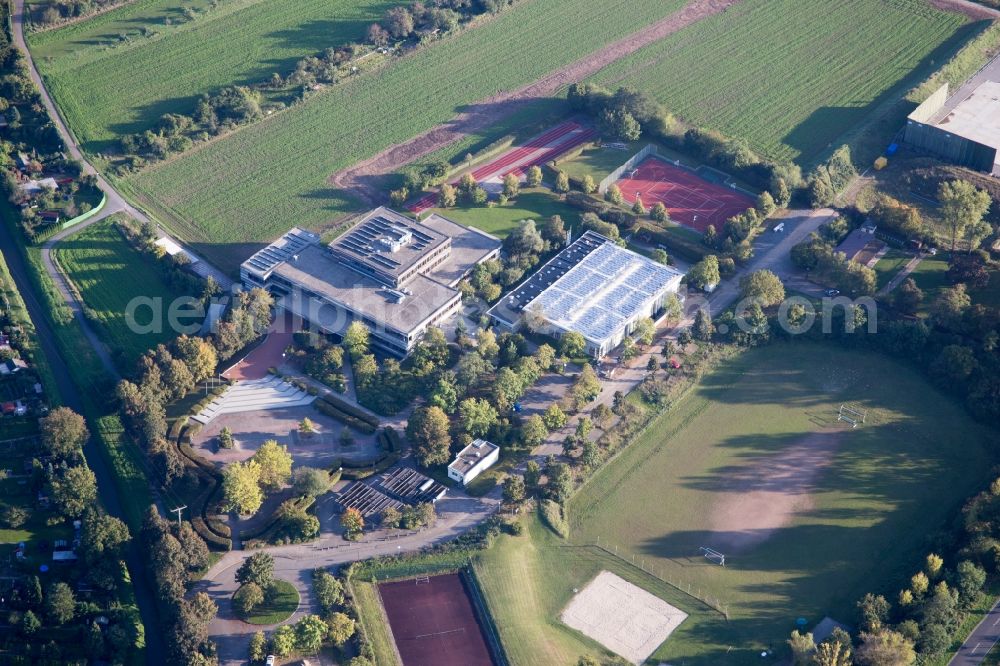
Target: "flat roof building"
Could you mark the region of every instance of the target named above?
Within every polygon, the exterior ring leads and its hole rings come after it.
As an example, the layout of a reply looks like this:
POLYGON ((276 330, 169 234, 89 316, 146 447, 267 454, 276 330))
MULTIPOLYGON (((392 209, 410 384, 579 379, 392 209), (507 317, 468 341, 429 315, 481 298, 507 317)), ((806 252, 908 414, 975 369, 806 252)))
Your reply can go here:
MULTIPOLYGON (((949 98, 947 82, 909 115, 904 136, 907 143, 960 165, 995 175, 1000 177, 1000 80, 987 80, 980 82, 973 88, 964 87, 957 93, 949 98)), ((1000 61, 995 61, 985 69, 990 76, 1000 75, 1000 61)))
POLYGON ((652 316, 663 307, 667 297, 678 292, 683 274, 675 268, 663 265, 618 245, 610 239, 588 230, 488 311, 491 318, 501 327, 517 330, 527 317, 532 320, 531 327, 559 337, 570 331, 581 334, 586 340, 588 353, 599 359, 622 342, 625 336, 631 333, 640 319, 652 316))
POLYGON ((484 471, 497 462, 499 455, 499 446, 482 439, 476 439, 460 451, 453 462, 448 465, 448 474, 449 478, 466 485, 484 471))
POLYGON ((324 247, 316 234, 295 227, 241 265, 241 280, 246 287, 264 287, 273 293, 279 306, 302 317, 321 330, 340 335, 352 321, 361 321, 370 329, 373 345, 398 357, 407 355, 429 327, 445 321, 459 309, 462 299, 455 285, 479 263, 498 256, 502 242, 485 232, 468 228, 435 214, 417 222, 383 206, 370 212, 342 236, 324 247))

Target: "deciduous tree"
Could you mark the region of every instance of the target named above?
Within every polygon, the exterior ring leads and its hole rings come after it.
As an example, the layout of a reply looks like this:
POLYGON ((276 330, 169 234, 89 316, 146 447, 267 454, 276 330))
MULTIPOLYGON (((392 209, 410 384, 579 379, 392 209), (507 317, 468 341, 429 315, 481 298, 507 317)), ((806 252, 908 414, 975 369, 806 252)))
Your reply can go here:
POLYGON ((263 501, 263 492, 260 486, 260 464, 251 459, 244 463, 235 462, 227 466, 223 472, 223 493, 226 510, 235 511, 243 515, 250 515, 256 513, 263 501))
POLYGON ((59 458, 69 458, 77 455, 89 437, 89 432, 83 417, 77 414, 67 407, 57 407, 39 421, 39 425, 42 444, 48 453, 59 458))
POLYGON ((449 419, 441 407, 433 406, 419 407, 412 413, 408 421, 406 430, 407 436, 415 445, 415 454, 419 463, 425 467, 446 462, 450 455, 451 437, 449 431, 449 419))

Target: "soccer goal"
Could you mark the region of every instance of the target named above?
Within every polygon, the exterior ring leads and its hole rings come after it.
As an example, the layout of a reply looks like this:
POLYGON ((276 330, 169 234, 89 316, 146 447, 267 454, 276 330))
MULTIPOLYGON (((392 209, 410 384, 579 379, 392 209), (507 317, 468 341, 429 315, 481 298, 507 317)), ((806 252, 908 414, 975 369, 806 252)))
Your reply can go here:
POLYGON ((428 584, 430 583, 428 575, 423 575, 419 576, 416 576, 414 580, 416 585, 423 584, 428 584))
POLYGON ((864 424, 867 416, 867 410, 865 410, 845 404, 841 404, 839 410, 838 417, 838 421, 842 421, 848 423, 852 428, 856 428, 860 424, 864 424))
POLYGON ((699 551, 703 554, 704 558, 721 566, 725 566, 725 554, 708 547, 700 547, 699 551))

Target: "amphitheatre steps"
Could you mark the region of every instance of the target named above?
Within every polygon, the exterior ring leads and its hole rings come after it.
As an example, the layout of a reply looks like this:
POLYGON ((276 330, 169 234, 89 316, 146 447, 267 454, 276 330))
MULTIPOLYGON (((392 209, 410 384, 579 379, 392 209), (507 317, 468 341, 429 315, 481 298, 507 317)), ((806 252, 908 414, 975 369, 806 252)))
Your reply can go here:
POLYGON ((316 397, 276 376, 270 376, 262 379, 237 381, 191 419, 205 425, 218 415, 270 409, 304 406, 312 403, 316 397))

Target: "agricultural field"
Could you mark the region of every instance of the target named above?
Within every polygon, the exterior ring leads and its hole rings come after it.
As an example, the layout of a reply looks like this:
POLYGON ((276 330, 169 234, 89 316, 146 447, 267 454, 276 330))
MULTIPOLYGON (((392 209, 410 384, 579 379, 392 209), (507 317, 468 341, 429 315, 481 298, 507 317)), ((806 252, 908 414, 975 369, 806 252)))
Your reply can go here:
POLYGON ((799 616, 814 624, 826 615, 856 625, 856 600, 869 590, 895 597, 898 588, 921 564, 929 546, 927 536, 950 521, 963 501, 985 482, 996 452, 988 450, 997 433, 971 421, 960 405, 936 390, 911 369, 881 355, 804 342, 749 351, 707 375, 690 395, 659 417, 618 459, 597 473, 570 503, 571 541, 579 547, 598 542, 645 561, 646 565, 728 604, 730 637, 698 632, 698 640, 670 639, 653 655, 660 660, 690 664, 730 663, 759 663, 759 650, 781 647, 799 616), (836 419, 841 402, 855 403, 868 411, 866 423, 854 430, 836 419), (709 562, 698 551, 704 545, 727 554, 725 568, 709 562))
POLYGON ((28 42, 47 85, 84 148, 93 154, 113 145, 120 136, 150 129, 164 113, 193 113, 198 96, 230 85, 261 81, 275 72, 287 74, 302 57, 361 38, 367 26, 393 4, 390 0, 231 0, 216 2, 181 3, 176 0, 142 0, 122 8, 60 29, 33 34, 28 42))
POLYGON ((950 57, 973 32, 963 17, 931 8, 925 0, 854 0, 832 3, 821 0, 747 0, 659 41, 607 67, 592 78, 594 82, 612 88, 624 85, 648 91, 683 119, 744 140, 754 149, 774 159, 794 160, 807 165, 844 140, 843 134, 871 120, 872 112, 888 99, 902 96, 950 57))
POLYGON ((683 4, 682 0, 617 1, 596 6, 588 0, 552 0, 520 3, 479 26, 463 31, 401 59, 376 75, 360 77, 312 96, 309 100, 167 162, 156 165, 124 180, 123 187, 211 260, 230 272, 249 254, 246 244, 271 240, 293 223, 315 229, 328 227, 358 205, 345 193, 334 190, 326 183, 329 175, 451 118, 469 102, 524 85, 666 15, 683 4))
MULTIPOLYGON (((177 334, 164 324, 162 332, 132 333, 126 321, 126 310, 130 301, 137 297, 161 299, 165 309, 175 298, 182 295, 172 288, 146 259, 128 245, 110 219, 94 224, 60 242, 54 253, 60 266, 74 284, 91 312, 90 320, 96 324, 98 334, 114 353, 119 367, 130 368, 145 351, 174 338, 177 334)), ((137 324, 149 323, 149 308, 140 308, 136 313, 137 324)))

